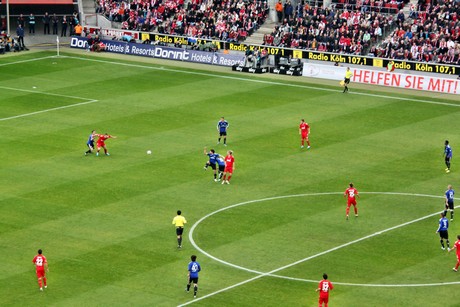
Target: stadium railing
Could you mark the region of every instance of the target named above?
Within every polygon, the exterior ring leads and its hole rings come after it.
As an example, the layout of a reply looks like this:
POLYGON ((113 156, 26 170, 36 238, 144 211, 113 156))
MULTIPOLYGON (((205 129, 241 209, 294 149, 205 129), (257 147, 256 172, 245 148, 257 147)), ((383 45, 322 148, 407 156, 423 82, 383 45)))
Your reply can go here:
POLYGON ((127 36, 131 37, 135 40, 153 44, 160 44, 165 46, 186 48, 191 49, 197 45, 206 44, 211 44, 215 45, 218 51, 244 53, 248 50, 254 50, 256 47, 260 49, 265 48, 268 55, 276 58, 299 59, 306 61, 317 61, 333 63, 337 63, 341 65, 358 65, 385 68, 391 62, 395 69, 433 73, 448 75, 460 75, 460 67, 455 65, 442 64, 426 62, 420 62, 397 60, 367 56, 363 56, 323 52, 301 49, 295 49, 280 47, 271 47, 255 44, 237 43, 207 39, 193 38, 182 36, 168 35, 116 29, 105 29, 98 27, 85 26, 85 32, 99 34, 102 38, 122 40, 127 36))

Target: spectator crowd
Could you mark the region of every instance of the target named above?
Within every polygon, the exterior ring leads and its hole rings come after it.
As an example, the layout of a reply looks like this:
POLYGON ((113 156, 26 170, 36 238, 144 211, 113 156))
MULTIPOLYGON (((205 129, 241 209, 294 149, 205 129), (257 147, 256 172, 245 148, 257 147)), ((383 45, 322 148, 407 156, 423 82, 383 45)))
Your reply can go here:
POLYGON ((401 21, 393 32, 385 39, 381 45, 373 48, 372 52, 375 56, 401 60, 407 60, 460 65, 460 20, 457 18, 460 13, 460 1, 452 0, 448 1, 419 2, 418 7, 412 6, 408 18, 401 21))
POLYGON ((97 12, 106 15, 110 21, 122 22, 122 29, 134 30, 174 35, 180 35, 199 38, 214 39, 237 42, 242 41, 256 30, 265 20, 268 14, 268 6, 266 1, 258 0, 193 0, 187 3, 186 8, 183 0, 135 0, 131 2, 123 1, 97 0, 97 12))
POLYGON ((311 7, 307 5, 296 11, 298 12, 296 16, 284 14, 284 17, 278 25, 276 25, 272 33, 265 35, 264 40, 264 45, 305 49, 329 52, 353 54, 360 55, 373 44, 382 39, 384 32, 389 30, 394 20, 387 15, 373 11, 362 12, 359 10, 352 11, 347 9, 339 10, 332 7, 326 8, 311 7))
POLYGON ((0 54, 4 54, 6 52, 15 51, 19 51, 20 49, 18 40, 15 40, 13 36, 8 35, 4 30, 0 34, 0 54))
MULTIPOLYGON (((383 40, 385 34, 404 17, 402 11, 397 14, 388 14, 403 7, 406 3, 393 0, 346 0, 334 0, 338 2, 327 8, 313 7, 301 1, 294 7, 290 0, 278 0, 274 8, 279 22, 270 34, 265 35, 262 45, 343 53, 360 55, 365 53, 374 45, 383 40)), ((202 38, 212 38, 225 41, 240 42, 257 30, 267 17, 269 9, 266 1, 258 0, 192 0, 186 4, 181 0, 135 0, 131 2, 111 0, 97 0, 97 12, 106 15, 109 20, 122 23, 122 29, 125 29, 202 38)))
POLYGON ((458 18, 460 11, 460 0, 421 0, 416 4, 410 4, 406 14, 403 10, 405 3, 392 0, 375 1, 371 0, 338 0, 328 8, 313 7, 299 3, 295 9, 288 0, 284 4, 279 0, 275 7, 279 22, 270 34, 265 35, 263 45, 278 46, 329 52, 362 55, 369 54, 373 56, 393 59, 452 64, 460 64, 460 22, 458 18))
MULTIPOLYGON (((417 4, 408 4, 409 0, 336 0, 326 9, 320 0, 312 7, 308 2, 300 1, 294 6, 290 0, 278 0, 274 7, 277 23, 272 32, 264 36, 262 45, 359 55, 367 55, 395 59, 454 64, 460 64, 460 22, 458 18, 460 11, 460 0, 419 0, 417 4), (407 4, 406 13, 403 11, 407 4)), ((234 42, 242 41, 260 27, 267 17, 269 10, 266 0, 192 0, 186 3, 182 0, 135 0, 131 2, 111 0, 97 0, 97 12, 106 15, 110 20, 123 23, 121 28, 125 29, 201 38, 210 38, 234 42)))
MULTIPOLYGON (((313 7, 301 0, 294 7, 290 0, 278 0, 274 8, 276 14, 277 22, 271 33, 264 35, 262 45, 357 55, 369 55, 385 58, 460 65, 460 21, 457 17, 460 13, 460 0, 419 0, 417 4, 410 4, 403 12, 408 0, 336 0, 328 7, 322 7, 321 0, 313 7)), ((231 42, 240 42, 259 28, 268 16, 269 8, 266 0, 191 0, 186 3, 182 0, 96 0, 96 11, 112 21, 121 23, 123 29, 219 40, 231 42)), ((66 36, 68 27, 70 34, 75 34, 79 23, 77 14, 62 18, 46 13, 41 19, 44 26, 44 34, 50 34, 50 26, 56 35, 60 24, 61 36, 66 36)), ((31 14, 27 17, 20 15, 17 22, 22 28, 22 32, 27 26, 29 34, 35 34, 35 16, 31 14)), ((2 36, 0 46, 10 45, 14 39, 2 36)))

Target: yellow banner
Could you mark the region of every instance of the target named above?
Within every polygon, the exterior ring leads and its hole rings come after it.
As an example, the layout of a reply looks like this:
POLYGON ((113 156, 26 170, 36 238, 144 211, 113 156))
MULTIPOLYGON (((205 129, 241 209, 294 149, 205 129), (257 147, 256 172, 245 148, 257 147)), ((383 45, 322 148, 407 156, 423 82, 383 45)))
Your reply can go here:
POLYGON ((373 62, 373 66, 376 67, 383 67, 383 60, 381 59, 375 59, 374 57, 373 62))
POLYGON ((141 39, 142 41, 149 40, 150 38, 150 34, 148 33, 141 33, 142 35, 141 34, 141 39))
POLYGON ((293 58, 302 59, 302 51, 300 50, 294 50, 293 53, 293 58))

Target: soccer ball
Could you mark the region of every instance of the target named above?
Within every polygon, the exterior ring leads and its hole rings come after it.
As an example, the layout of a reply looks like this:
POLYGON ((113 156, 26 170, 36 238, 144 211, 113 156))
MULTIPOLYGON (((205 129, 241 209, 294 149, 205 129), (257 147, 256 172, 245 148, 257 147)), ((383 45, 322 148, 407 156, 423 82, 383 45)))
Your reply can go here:
POLYGON ((152 154, 152 151, 151 150, 147 150, 147 154, 150 155, 152 154))

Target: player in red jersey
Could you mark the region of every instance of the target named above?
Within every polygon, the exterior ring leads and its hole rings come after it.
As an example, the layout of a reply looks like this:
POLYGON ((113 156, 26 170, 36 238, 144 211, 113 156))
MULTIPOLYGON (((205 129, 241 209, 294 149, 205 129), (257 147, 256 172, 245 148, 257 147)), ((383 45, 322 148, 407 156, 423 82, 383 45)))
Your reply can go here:
POLYGON ((116 138, 116 136, 114 136, 110 135, 106 133, 104 134, 95 134, 98 138, 96 146, 97 146, 97 151, 96 156, 99 156, 99 152, 101 148, 103 148, 106 155, 108 156, 110 155, 108 152, 104 141, 110 138, 116 138))
POLYGON ((323 302, 325 307, 328 307, 329 293, 330 290, 333 290, 333 286, 331 282, 328 280, 328 276, 325 272, 323 275, 323 280, 320 281, 317 290, 316 288, 316 292, 320 291, 319 298, 319 307, 323 307, 323 302))
POLYGON ((223 175, 223 179, 222 184, 230 184, 229 182, 233 174, 233 172, 235 169, 235 161, 233 155, 233 151, 229 150, 227 153, 227 155, 224 159, 225 163, 225 167, 223 175), (228 173, 228 178, 227 176, 228 173))
POLYGON ((47 284, 46 273, 44 273, 49 271, 48 264, 46 258, 42 253, 42 249, 38 249, 38 254, 34 257, 32 261, 36 267, 36 273, 38 280, 39 287, 40 291, 43 291, 43 286, 44 286, 45 290, 47 288, 47 284))
POLYGON ((351 205, 355 206, 354 207, 355 217, 358 217, 358 211, 356 198, 359 198, 358 190, 353 187, 353 183, 350 183, 349 186, 344 193, 344 197, 347 197, 346 220, 347 218, 347 221, 349 217, 349 213, 351 205))
POLYGON ((304 119, 301 119, 301 121, 299 127, 299 133, 301 136, 301 148, 304 148, 305 140, 307 143, 307 149, 311 148, 310 147, 310 144, 308 136, 309 136, 310 130, 310 126, 306 123, 304 119))
POLYGON ((452 248, 448 249, 449 252, 455 249, 456 249, 457 262, 454 268, 453 267, 453 271, 457 272, 460 265, 460 235, 457 235, 457 240, 452 248))

